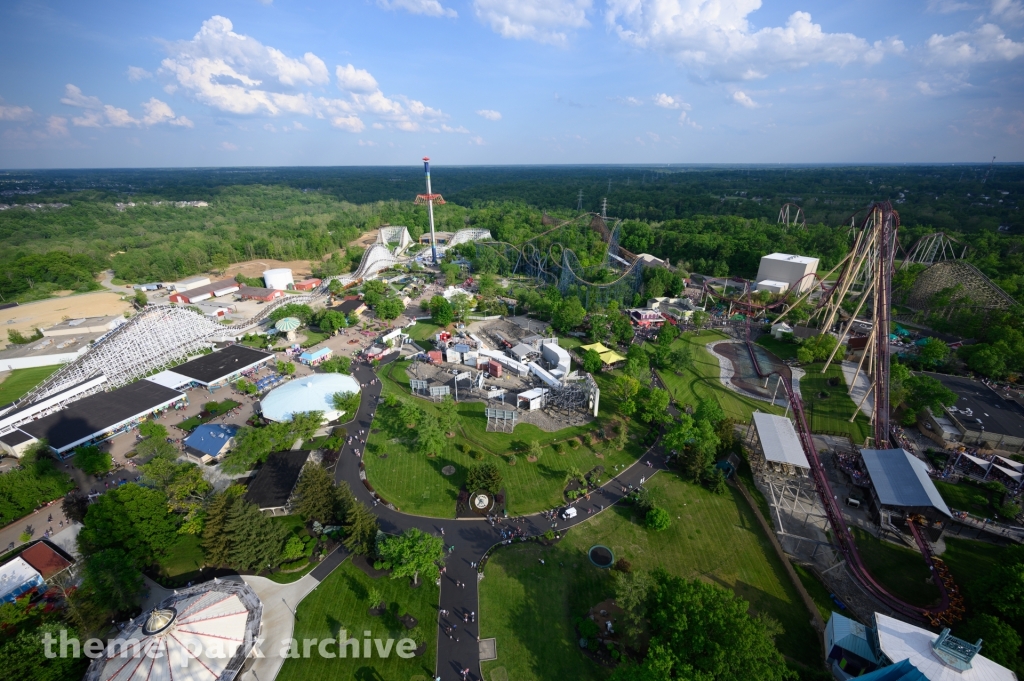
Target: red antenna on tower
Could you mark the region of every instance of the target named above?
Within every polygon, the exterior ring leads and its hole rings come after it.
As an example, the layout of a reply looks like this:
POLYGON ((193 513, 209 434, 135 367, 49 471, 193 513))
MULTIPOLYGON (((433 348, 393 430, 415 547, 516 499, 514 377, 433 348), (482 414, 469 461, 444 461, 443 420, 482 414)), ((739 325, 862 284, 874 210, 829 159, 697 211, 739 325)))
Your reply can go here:
POLYGON ((418 195, 414 201, 415 205, 420 205, 427 204, 428 210, 431 242, 432 258, 433 264, 437 266, 437 259, 435 238, 433 206, 435 202, 439 205, 445 204, 443 197, 439 194, 432 194, 429 165, 429 157, 423 157, 427 193, 418 195))

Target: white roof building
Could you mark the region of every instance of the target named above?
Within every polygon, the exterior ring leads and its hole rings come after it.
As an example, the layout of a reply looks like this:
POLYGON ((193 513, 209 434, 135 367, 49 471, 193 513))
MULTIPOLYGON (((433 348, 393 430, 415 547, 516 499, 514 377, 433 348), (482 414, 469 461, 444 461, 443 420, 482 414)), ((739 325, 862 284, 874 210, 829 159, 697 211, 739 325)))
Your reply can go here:
POLYGON ((255 638, 260 634, 263 606, 255 592, 243 582, 215 580, 177 591, 153 609, 132 620, 108 646, 103 657, 93 660, 85 676, 85 681, 229 681, 235 678, 248 657, 253 655, 255 638))
POLYGON ((880 650, 889 661, 896 664, 906 660, 930 681, 1018 681, 1014 672, 978 654, 978 647, 950 636, 948 628, 939 635, 911 624, 875 612, 877 637, 880 650))
POLYGON ((335 421, 345 413, 334 408, 333 397, 334 393, 361 393, 360 384, 353 377, 344 374, 324 373, 295 379, 271 391, 261 402, 260 407, 264 417, 273 421, 282 422, 290 420, 293 414, 317 411, 323 412, 325 422, 335 421))
POLYGON ((756 412, 751 416, 764 460, 770 468, 790 473, 806 474, 810 466, 793 423, 789 418, 761 412, 756 412))
POLYGON ((814 279, 813 275, 817 270, 820 261, 816 258, 782 253, 772 253, 761 258, 756 278, 759 290, 762 283, 772 282, 777 283, 782 282, 787 284, 789 288, 801 294, 813 285, 814 279))

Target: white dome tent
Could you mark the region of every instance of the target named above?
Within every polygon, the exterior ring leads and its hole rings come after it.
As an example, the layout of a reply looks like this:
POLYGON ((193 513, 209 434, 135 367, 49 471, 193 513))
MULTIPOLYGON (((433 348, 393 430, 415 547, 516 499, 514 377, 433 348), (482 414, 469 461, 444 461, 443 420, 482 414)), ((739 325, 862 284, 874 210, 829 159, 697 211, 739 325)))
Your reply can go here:
POLYGON ((344 414, 334 407, 333 399, 334 393, 360 393, 361 389, 360 385, 353 377, 344 374, 324 373, 295 379, 273 390, 265 396, 259 405, 264 418, 272 421, 283 422, 291 420, 293 414, 316 411, 323 412, 325 422, 335 421, 344 414))
POLYGON ((215 580, 177 591, 153 609, 132 620, 108 646, 105 656, 92 662, 83 681, 232 681, 253 651, 254 643, 261 631, 263 606, 253 590, 244 582, 215 580))

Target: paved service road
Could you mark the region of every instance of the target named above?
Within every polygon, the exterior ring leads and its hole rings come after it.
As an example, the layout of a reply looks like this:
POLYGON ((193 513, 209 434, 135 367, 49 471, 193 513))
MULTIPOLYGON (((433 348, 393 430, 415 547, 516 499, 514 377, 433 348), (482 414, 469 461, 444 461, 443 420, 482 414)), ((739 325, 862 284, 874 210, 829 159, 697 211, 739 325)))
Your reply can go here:
MULTIPOLYGON (((595 514, 607 509, 665 466, 659 447, 652 448, 634 464, 590 495, 590 499, 577 502, 578 515, 572 520, 550 520, 539 514, 513 519, 505 519, 492 525, 484 519, 441 519, 404 514, 379 503, 360 478, 360 460, 381 393, 381 383, 370 366, 363 362, 354 362, 352 374, 362 385, 362 400, 358 416, 344 427, 348 435, 354 438, 354 446, 344 445, 335 470, 335 482, 347 481, 357 499, 369 505, 377 515, 382 531, 398 534, 412 526, 439 536, 443 530, 445 544, 455 548, 448 556, 445 573, 441 579, 436 675, 444 681, 459 681, 462 669, 470 669, 469 680, 482 681, 478 649, 479 625, 478 572, 470 563, 478 563, 492 547, 519 539, 503 539, 502 533, 517 533, 527 537, 541 535, 549 529, 563 530, 582 523, 595 514), (462 616, 476 612, 476 623, 465 623, 462 616), (448 635, 445 630, 453 625, 457 625, 448 635), (445 617, 440 615, 441 610, 449 612, 445 617)), ((330 569, 320 571, 323 579, 330 569)), ((388 357, 392 360, 398 357, 393 354, 388 357)))

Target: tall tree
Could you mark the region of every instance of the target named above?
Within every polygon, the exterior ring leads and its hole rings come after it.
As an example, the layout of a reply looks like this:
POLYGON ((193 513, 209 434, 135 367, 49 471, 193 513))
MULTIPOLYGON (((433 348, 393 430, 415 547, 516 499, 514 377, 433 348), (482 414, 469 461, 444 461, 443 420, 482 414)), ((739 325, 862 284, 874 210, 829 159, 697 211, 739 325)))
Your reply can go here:
POLYGON ((68 519, 79 523, 84 520, 89 504, 88 496, 76 489, 68 493, 64 498, 62 502, 62 511, 68 519))
POLYGON ((438 418, 432 414, 424 413, 420 419, 417 430, 416 439, 416 446, 418 451, 422 453, 439 453, 445 444, 445 435, 438 418))
POLYGON ((336 498, 332 476, 323 467, 317 464, 307 464, 303 469, 295 489, 295 509, 298 514, 309 520, 319 521, 323 524, 332 524, 335 519, 336 498))
POLYGON ((112 612, 122 612, 130 610, 138 605, 143 583, 142 574, 134 564, 130 556, 118 548, 109 548, 89 556, 85 562, 84 571, 83 587, 96 601, 112 612))
POLYGON ((556 330, 565 333, 579 326, 583 321, 586 316, 586 311, 579 299, 575 296, 569 296, 561 301, 555 309, 552 319, 552 324, 556 330))
POLYGON ((239 498, 231 506, 227 514, 224 529, 230 543, 228 550, 228 563, 238 570, 259 572, 279 564, 282 549, 288 533, 284 527, 263 514, 257 506, 239 498))
POLYGON ((503 478, 500 468, 493 462, 487 462, 471 467, 467 475, 466 488, 471 492, 480 489, 485 489, 493 494, 499 492, 503 483, 503 478))
POLYGON ((379 528, 378 517, 364 504, 356 499, 346 515, 344 524, 345 532, 343 543, 347 549, 355 553, 366 555, 372 553, 379 528))
POLYGON ((393 571, 391 576, 394 579, 411 577, 415 585, 419 585, 419 578, 421 574, 427 579, 432 581, 440 577, 440 568, 444 561, 445 553, 442 538, 425 533, 417 528, 409 528, 401 536, 384 538, 378 546, 378 552, 382 560, 390 564, 393 571))
POLYGON ((240 487, 235 486, 213 496, 207 507, 205 525, 202 536, 202 543, 207 563, 215 566, 228 564, 229 558, 230 540, 225 530, 227 515, 232 505, 239 496, 240 487))
POLYGON ((124 551, 138 567, 146 566, 162 554, 176 540, 178 519, 169 512, 167 496, 159 491, 130 483, 102 495, 89 507, 78 540, 80 549, 86 557, 108 548, 118 548, 124 551))
POLYGON ((452 323, 454 319, 454 312, 451 305, 447 299, 440 295, 434 295, 429 302, 429 309, 431 314, 432 322, 437 325, 444 327, 452 323))
POLYGON ((445 433, 452 433, 458 420, 458 407, 451 395, 446 395, 438 405, 437 407, 439 424, 445 433))

